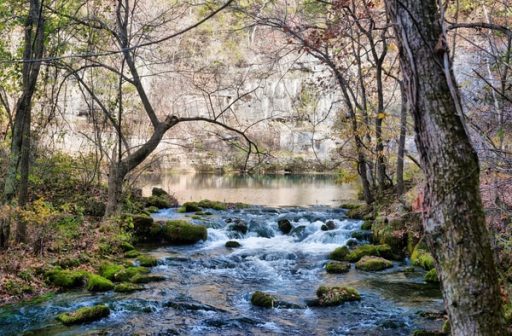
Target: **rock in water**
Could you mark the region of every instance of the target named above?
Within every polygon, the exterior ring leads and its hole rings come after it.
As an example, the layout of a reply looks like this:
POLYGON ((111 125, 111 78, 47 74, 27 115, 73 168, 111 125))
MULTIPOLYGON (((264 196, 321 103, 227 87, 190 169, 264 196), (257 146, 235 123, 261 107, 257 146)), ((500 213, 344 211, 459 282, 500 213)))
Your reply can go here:
POLYGON ((109 316, 110 310, 107 306, 103 305, 96 305, 98 306, 87 307, 83 307, 73 312, 67 313, 59 314, 56 319, 66 325, 71 325, 85 323, 95 321, 105 317, 109 316))
POLYGON ((321 230, 324 231, 328 231, 336 229, 336 224, 331 219, 321 226, 321 230))
POLYGON ((284 234, 289 234, 293 228, 293 227, 288 219, 282 219, 278 221, 278 227, 280 231, 284 234))
POLYGON ((361 300, 360 295, 357 290, 351 287, 333 286, 320 286, 316 293, 318 298, 318 302, 319 306, 333 306, 341 304, 348 301, 357 301, 361 300))

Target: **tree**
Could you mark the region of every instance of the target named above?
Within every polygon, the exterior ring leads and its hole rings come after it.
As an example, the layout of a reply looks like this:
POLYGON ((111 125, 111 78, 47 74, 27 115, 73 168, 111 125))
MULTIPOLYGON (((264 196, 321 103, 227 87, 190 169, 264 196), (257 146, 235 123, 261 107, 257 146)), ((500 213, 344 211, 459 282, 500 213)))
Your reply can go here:
POLYGON ((498 279, 485 220, 479 189, 479 161, 465 130, 458 88, 452 70, 447 40, 443 5, 434 0, 423 1, 409 0, 386 0, 386 10, 393 24, 400 51, 401 66, 415 126, 416 140, 426 181, 423 209, 423 225, 429 247, 436 261, 436 266, 441 282, 446 307, 453 335, 505 335, 506 331, 502 312, 498 279))
MULTIPOLYGON (((7 174, 5 181, 4 194, 4 201, 10 203, 18 192, 18 205, 22 206, 28 201, 28 184, 31 144, 31 135, 32 101, 35 91, 41 65, 41 59, 44 53, 45 27, 45 21, 43 15, 43 3, 38 0, 30 0, 28 14, 25 21, 24 28, 24 41, 23 58, 22 81, 22 93, 16 104, 14 120, 12 127, 12 131, 11 150, 7 174)), ((20 220, 16 232, 16 239, 22 242, 25 238, 24 226, 20 220)))

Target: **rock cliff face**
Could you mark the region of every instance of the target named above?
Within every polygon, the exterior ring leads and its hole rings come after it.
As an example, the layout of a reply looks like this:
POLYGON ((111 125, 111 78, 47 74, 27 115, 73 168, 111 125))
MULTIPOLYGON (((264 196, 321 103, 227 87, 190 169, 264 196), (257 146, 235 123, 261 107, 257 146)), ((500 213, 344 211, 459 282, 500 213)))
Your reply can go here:
MULTIPOLYGON (((248 135, 266 152, 272 154, 263 160, 267 166, 289 170, 300 161, 308 163, 312 169, 316 162, 331 162, 337 140, 333 126, 340 108, 340 98, 335 90, 328 85, 318 86, 320 81, 331 77, 325 68, 313 58, 284 50, 276 51, 280 37, 270 37, 269 32, 261 29, 253 29, 234 34, 222 32, 223 24, 220 19, 178 38, 175 43, 163 44, 153 51, 143 50, 147 57, 158 57, 164 61, 155 66, 139 63, 145 86, 162 119, 169 114, 188 117, 221 115, 218 119, 238 129, 247 130, 248 135)), ((170 130, 156 152, 157 164, 165 168, 184 168, 209 169, 230 167, 236 169, 243 161, 243 152, 237 147, 245 145, 240 136, 227 130, 202 123, 189 122, 178 125, 170 130)), ((107 153, 111 153, 115 143, 115 133, 111 127, 103 125, 100 132, 94 132, 93 120, 103 120, 104 116, 93 100, 84 96, 76 82, 68 82, 61 99, 62 120, 54 131, 65 129, 57 137, 51 131, 47 143, 70 152, 86 152, 94 150, 94 141, 101 141, 107 153)), ((124 119, 126 137, 131 146, 135 147, 148 137, 149 121, 142 111, 138 98, 133 92, 124 94, 124 119)), ((94 82, 103 99, 109 99, 115 89, 115 80, 110 84, 107 76, 100 75, 88 79, 94 82)))

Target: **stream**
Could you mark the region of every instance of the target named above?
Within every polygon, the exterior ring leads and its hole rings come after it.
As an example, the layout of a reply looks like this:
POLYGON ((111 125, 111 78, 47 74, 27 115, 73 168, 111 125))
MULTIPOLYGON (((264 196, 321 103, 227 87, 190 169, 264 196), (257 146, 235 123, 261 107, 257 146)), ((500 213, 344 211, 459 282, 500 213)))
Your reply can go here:
MULTIPOLYGON (((94 294, 83 291, 61 293, 45 303, 0 309, 0 334, 8 335, 238 335, 409 335, 413 329, 427 327, 440 323, 422 318, 418 311, 438 311, 443 308, 439 289, 424 283, 422 272, 412 273, 401 272, 404 266, 399 263, 389 270, 376 273, 359 272, 353 268, 346 274, 327 274, 324 269, 328 253, 348 240, 351 232, 359 228, 360 222, 346 219, 343 210, 326 207, 301 208, 297 207, 283 208, 252 207, 241 210, 214 211, 213 217, 205 221, 194 220, 208 226, 208 241, 191 246, 148 247, 144 250, 159 259, 159 264, 152 272, 166 277, 166 281, 147 284, 145 290, 129 294, 110 293, 94 294), (269 292, 297 305, 304 305, 304 300, 315 296, 315 290, 321 284, 341 284, 353 286, 360 291, 363 300, 327 308, 279 309, 267 310, 250 305, 250 294, 256 290, 269 292), (74 310, 80 307, 100 303, 106 304, 113 310, 109 318, 83 326, 65 327, 53 320, 58 313, 74 310), (244 235, 226 229, 226 221, 239 218, 249 224, 249 231, 244 235), (277 219, 288 218, 296 229, 292 235, 282 235, 277 228, 277 219), (338 229, 331 231, 321 231, 320 226, 328 220, 334 220, 338 229), (243 246, 237 249, 226 249, 224 243, 235 237, 243 246)), ((158 219, 183 217, 172 208, 155 214, 158 219)))
MULTIPOLYGON (((307 207, 284 207, 252 206, 248 208, 212 212, 212 216, 191 221, 208 227, 208 240, 189 246, 145 246, 139 249, 158 258, 160 264, 152 269, 152 273, 164 276, 167 280, 146 284, 144 290, 128 294, 115 292, 91 293, 83 290, 61 293, 42 303, 26 303, 0 308, 0 335, 13 335, 410 335, 414 329, 438 329, 443 321, 426 319, 418 312, 437 312, 443 309, 440 288, 424 283, 422 270, 413 273, 403 272, 408 262, 396 262, 393 268, 377 273, 360 272, 353 268, 346 274, 327 274, 324 268, 329 252, 347 242, 352 232, 359 229, 361 221, 347 219, 343 209, 317 205, 307 207), (348 302, 336 307, 305 307, 305 301, 315 297, 315 292, 320 284, 340 284, 354 287, 361 293, 362 301, 348 302), (99 303, 107 304, 111 310, 110 317, 89 324, 66 327, 55 320, 56 314, 99 303), (250 297, 255 290, 265 291, 300 307, 296 309, 267 309, 251 306, 250 297), (246 222, 250 230, 244 234, 229 230, 229 223, 237 219, 246 222), (284 218, 289 219, 295 230, 285 236, 278 230, 277 221, 284 218), (242 247, 230 250, 224 246, 225 242, 234 239, 241 243, 242 247), (335 221, 336 229, 322 232, 321 226, 329 220, 335 221)), ((154 214, 155 219, 175 219, 184 217, 173 209, 164 209, 154 214)))

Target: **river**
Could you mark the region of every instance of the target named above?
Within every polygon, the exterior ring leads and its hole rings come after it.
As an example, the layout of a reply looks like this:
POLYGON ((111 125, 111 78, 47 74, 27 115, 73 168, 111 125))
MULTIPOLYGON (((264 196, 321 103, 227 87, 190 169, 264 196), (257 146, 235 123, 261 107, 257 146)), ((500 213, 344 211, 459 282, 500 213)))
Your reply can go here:
MULTIPOLYGON (((152 273, 165 276, 166 281, 147 284, 145 290, 127 294, 110 292, 94 294, 82 290, 58 294, 48 301, 35 304, 21 304, 0 308, 0 335, 13 335, 410 335, 415 328, 435 329, 440 327, 441 321, 433 321, 423 317, 419 312, 437 312, 442 310, 441 294, 438 288, 423 282, 424 272, 403 272, 408 262, 396 262, 392 269, 375 273, 360 272, 352 268, 347 274, 327 274, 324 269, 328 253, 337 247, 345 244, 353 231, 359 229, 361 222, 347 219, 344 210, 333 206, 337 201, 345 198, 343 188, 337 188, 333 177, 302 177, 230 178, 214 176, 195 180, 174 179, 187 188, 171 188, 160 180, 147 183, 166 187, 174 191, 181 202, 191 199, 211 198, 226 201, 243 201, 256 205, 243 209, 212 211, 213 215, 193 222, 208 226, 208 240, 191 246, 142 247, 143 251, 158 258, 160 264, 152 269, 152 273), (316 288, 321 284, 339 284, 352 286, 361 293, 362 300, 326 308, 308 308, 304 306, 306 300, 315 296, 316 288), (108 318, 81 326, 65 327, 54 320, 57 314, 100 302, 108 305, 112 312, 108 318), (268 292, 300 307, 296 309, 266 309, 253 307, 250 302, 250 294, 257 290, 268 292), (228 223, 236 219, 248 223, 249 230, 245 235, 228 230, 228 223), (289 219, 294 227, 294 234, 284 235, 277 229, 277 221, 284 218, 289 219), (321 231, 320 226, 329 220, 335 221, 336 229, 331 231, 321 231), (224 248, 225 242, 232 239, 239 241, 243 247, 236 249, 224 248), (285 186, 286 192, 281 193, 281 186, 285 186), (194 186, 191 181, 199 181, 194 186)), ((183 218, 175 209, 164 209, 155 214, 156 219, 183 218)))

